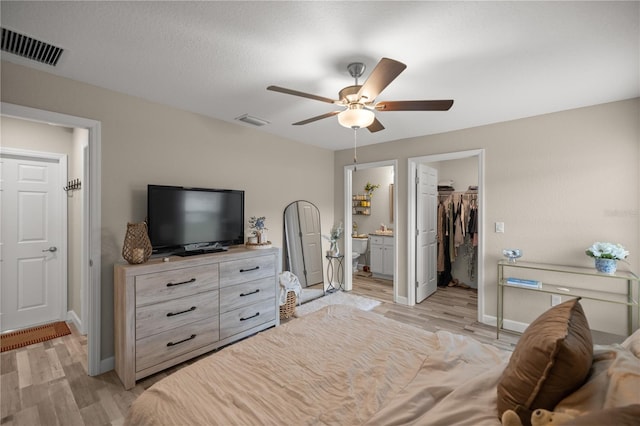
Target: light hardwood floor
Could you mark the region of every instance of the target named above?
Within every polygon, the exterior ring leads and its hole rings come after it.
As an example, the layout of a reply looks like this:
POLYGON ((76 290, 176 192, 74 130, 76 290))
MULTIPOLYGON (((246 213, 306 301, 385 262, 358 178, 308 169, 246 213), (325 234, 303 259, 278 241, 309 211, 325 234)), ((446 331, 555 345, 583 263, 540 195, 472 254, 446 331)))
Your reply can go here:
MULTIPOLYGON (((66 426, 85 425, 121 425, 131 403, 137 396, 154 383, 197 359, 185 363, 139 381, 133 389, 126 391, 113 371, 94 377, 87 376, 87 339, 72 328, 72 335, 2 353, 0 360, 0 406, 1 410, 0 425, 62 425, 66 426)), ((479 324, 476 320, 477 292, 458 288, 442 288, 424 302, 413 307, 402 306, 392 303, 393 288, 388 281, 355 277, 353 293, 383 301, 372 311, 390 318, 432 331, 445 330, 460 334, 470 335, 481 341, 505 349, 512 349, 517 341, 517 336, 501 333, 500 341, 495 339, 495 328, 479 324)))

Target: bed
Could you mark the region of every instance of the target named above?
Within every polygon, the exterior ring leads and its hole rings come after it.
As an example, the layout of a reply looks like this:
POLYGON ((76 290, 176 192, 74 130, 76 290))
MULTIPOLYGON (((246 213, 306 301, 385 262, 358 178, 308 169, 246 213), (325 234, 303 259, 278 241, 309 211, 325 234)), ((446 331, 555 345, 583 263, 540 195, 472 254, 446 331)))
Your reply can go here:
MULTIPOLYGON (((126 419, 128 425, 404 425, 500 425, 499 400, 506 398, 500 389, 513 362, 511 353, 480 343, 472 338, 443 331, 433 333, 368 312, 344 305, 332 305, 232 345, 170 375, 143 392, 131 406, 126 419)), ((622 345, 594 348, 590 354, 589 372, 580 385, 563 394, 555 408, 589 411, 640 404, 640 346, 640 336, 637 332, 622 345)), ((527 423, 529 411, 524 411, 523 417, 527 423)))

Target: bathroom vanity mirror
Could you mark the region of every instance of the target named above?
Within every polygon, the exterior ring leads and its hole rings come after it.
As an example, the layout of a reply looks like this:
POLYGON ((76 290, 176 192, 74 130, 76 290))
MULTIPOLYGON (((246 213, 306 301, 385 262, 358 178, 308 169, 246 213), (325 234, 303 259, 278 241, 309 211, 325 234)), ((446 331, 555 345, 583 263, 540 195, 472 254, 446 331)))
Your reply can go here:
POLYGON ((319 209, 313 204, 307 201, 299 200, 293 202, 287 206, 284 212, 284 255, 285 263, 284 268, 297 276, 303 289, 318 284, 322 293, 323 286, 323 260, 319 209))

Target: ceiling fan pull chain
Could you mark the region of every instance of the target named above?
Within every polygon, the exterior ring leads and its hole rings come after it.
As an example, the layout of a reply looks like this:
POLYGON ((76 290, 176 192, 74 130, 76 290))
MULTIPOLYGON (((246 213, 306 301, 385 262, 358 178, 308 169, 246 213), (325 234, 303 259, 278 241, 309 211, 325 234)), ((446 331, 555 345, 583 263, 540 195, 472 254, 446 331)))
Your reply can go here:
POLYGON ((354 171, 357 171, 357 128, 354 127, 354 156, 353 160, 354 164, 354 171))

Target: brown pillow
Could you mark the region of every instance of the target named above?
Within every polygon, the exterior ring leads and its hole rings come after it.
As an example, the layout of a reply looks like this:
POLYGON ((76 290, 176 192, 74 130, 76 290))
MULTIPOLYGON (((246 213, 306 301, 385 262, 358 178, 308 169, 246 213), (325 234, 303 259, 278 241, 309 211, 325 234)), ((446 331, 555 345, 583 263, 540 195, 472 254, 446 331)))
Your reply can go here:
POLYGON ((593 351, 592 337, 587 320, 578 298, 557 305, 549 309, 530 324, 521 337, 499 381, 497 389, 499 415, 510 408, 516 412, 524 425, 530 425, 531 411, 541 408, 551 410, 566 396, 582 385, 588 374, 592 363, 593 351))

